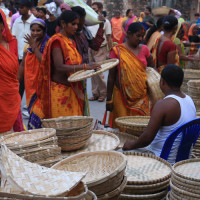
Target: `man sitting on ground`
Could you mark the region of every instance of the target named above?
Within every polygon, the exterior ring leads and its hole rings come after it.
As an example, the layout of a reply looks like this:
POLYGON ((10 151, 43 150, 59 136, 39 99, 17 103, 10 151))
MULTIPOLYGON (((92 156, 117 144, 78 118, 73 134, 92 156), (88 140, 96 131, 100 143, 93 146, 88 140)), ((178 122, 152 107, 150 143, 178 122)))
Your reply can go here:
MULTIPOLYGON (((181 92, 180 88, 182 84, 184 75, 183 70, 179 67, 175 65, 167 65, 163 70, 161 74, 160 87, 162 91, 165 95, 165 98, 157 102, 154 107, 152 111, 151 117, 147 128, 139 138, 138 140, 134 141, 127 141, 124 145, 123 150, 131 150, 140 148, 144 148, 137 151, 147 152, 151 151, 157 156, 159 157, 161 153, 164 144, 167 138, 175 129, 183 124, 192 120, 196 118, 196 109, 194 104, 191 98, 187 95, 181 92)), ((176 156, 181 139, 181 134, 175 141, 172 147, 168 160, 171 164, 175 163, 176 156)))

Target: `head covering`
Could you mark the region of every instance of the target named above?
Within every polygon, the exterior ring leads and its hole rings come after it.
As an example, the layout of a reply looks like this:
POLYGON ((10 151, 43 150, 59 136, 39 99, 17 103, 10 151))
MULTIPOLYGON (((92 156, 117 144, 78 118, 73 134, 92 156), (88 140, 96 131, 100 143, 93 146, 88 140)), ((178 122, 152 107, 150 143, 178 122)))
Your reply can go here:
POLYGON ((37 24, 43 26, 45 28, 46 28, 46 24, 45 21, 39 18, 37 18, 31 22, 30 26, 34 25, 32 24, 37 24))
POLYGON ((45 4, 46 7, 49 12, 55 16, 56 16, 56 13, 57 7, 55 3, 56 2, 52 2, 48 4, 45 4))
POLYGON ((188 35, 189 36, 193 36, 193 31, 194 27, 198 26, 196 25, 198 24, 192 24, 189 30, 188 35))
POLYGON ((3 19, 4 27, 4 31, 3 29, 2 35, 7 42, 8 42, 14 39, 14 38, 9 29, 8 25, 6 21, 6 16, 3 11, 4 10, 0 9, 0 13, 3 19))
POLYGON ((64 3, 63 2, 60 6, 61 11, 63 9, 67 10, 71 10, 71 8, 68 4, 64 3))

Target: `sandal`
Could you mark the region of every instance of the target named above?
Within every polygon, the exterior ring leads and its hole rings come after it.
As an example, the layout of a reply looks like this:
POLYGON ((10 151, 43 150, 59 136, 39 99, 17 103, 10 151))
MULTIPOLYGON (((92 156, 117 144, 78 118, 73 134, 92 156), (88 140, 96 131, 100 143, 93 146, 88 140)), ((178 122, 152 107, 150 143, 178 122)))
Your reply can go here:
POLYGON ((89 98, 89 101, 94 101, 98 100, 98 97, 93 97, 89 98))
POLYGON ((105 98, 103 97, 99 97, 98 100, 100 102, 104 102, 105 100, 105 98))

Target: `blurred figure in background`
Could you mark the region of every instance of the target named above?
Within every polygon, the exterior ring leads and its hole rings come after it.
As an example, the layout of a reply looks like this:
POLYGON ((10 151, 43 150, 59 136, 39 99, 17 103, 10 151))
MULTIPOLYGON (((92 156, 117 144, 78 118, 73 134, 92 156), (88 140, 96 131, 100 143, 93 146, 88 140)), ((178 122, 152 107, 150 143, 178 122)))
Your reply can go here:
POLYGON ((43 20, 46 20, 46 15, 47 13, 46 8, 42 7, 40 9, 39 7, 38 17, 43 20))
POLYGON ((147 30, 155 24, 154 18, 152 17, 151 8, 152 7, 146 7, 145 12, 145 16, 143 20, 143 24, 145 29, 147 30))
POLYGON ((145 15, 145 13, 143 12, 140 13, 139 22, 143 22, 145 15))

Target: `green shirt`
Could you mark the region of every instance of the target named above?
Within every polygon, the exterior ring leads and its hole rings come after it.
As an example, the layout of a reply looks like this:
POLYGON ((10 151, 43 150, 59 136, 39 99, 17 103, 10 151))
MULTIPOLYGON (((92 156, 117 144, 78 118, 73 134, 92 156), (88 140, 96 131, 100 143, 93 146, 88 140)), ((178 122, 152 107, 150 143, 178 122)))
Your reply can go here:
MULTIPOLYGON (((181 45, 182 53, 184 56, 185 54, 184 49, 184 45, 179 38, 175 38, 174 41, 175 44, 177 45, 181 45)), ((180 67, 183 68, 185 64, 185 61, 181 60, 180 61, 180 67)))

